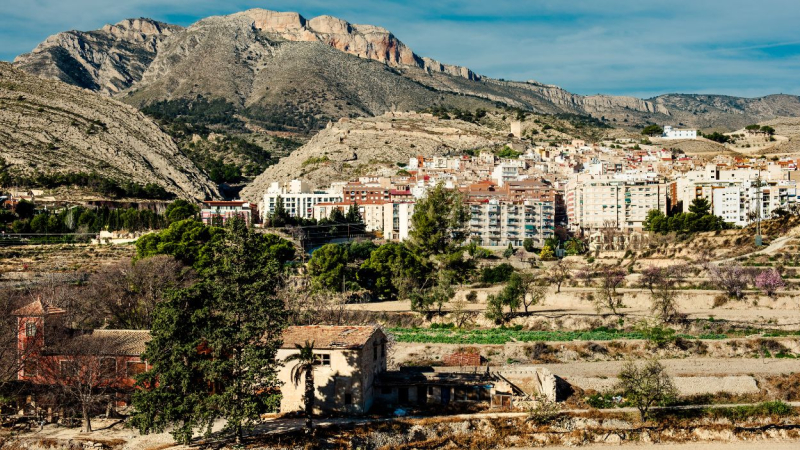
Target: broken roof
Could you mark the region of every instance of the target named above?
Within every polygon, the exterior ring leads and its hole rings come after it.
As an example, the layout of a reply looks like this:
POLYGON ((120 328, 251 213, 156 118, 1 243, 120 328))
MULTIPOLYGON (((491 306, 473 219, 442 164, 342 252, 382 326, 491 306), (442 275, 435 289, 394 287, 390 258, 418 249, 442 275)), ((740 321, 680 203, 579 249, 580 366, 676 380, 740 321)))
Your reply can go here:
POLYGON ((51 315, 62 314, 67 313, 64 309, 44 304, 40 299, 38 299, 21 307, 12 312, 13 316, 31 317, 51 315))
POLYGON ((316 325, 312 326, 292 326, 285 329, 282 336, 283 342, 281 349, 295 349, 297 345, 303 346, 307 342, 314 342, 314 349, 355 349, 362 348, 372 336, 378 330, 378 326, 335 326, 316 325))

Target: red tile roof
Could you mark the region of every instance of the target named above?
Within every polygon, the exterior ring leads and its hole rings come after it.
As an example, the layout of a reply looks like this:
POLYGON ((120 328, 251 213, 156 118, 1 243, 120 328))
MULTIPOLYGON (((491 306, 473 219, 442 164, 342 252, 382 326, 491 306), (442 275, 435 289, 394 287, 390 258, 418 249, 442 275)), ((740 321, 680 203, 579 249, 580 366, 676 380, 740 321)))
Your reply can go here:
POLYGON ((362 348, 379 328, 376 326, 336 326, 317 325, 313 326, 294 326, 288 327, 282 334, 283 344, 281 348, 286 349, 295 349, 297 345, 303 346, 307 342, 314 341, 314 348, 319 349, 355 349, 362 348))

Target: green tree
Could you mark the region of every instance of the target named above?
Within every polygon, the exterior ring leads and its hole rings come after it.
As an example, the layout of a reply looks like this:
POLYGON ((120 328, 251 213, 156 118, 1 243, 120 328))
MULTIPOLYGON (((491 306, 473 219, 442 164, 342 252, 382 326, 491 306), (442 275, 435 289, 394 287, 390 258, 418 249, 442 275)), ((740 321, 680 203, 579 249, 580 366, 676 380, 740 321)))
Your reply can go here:
POLYGON ((281 196, 277 196, 274 210, 272 212, 268 217, 269 225, 272 227, 279 228, 294 223, 293 218, 285 208, 283 200, 281 196))
POLYGON ((342 292, 346 287, 346 281, 348 277, 348 255, 347 250, 344 246, 336 244, 327 244, 314 251, 308 265, 308 270, 315 288, 328 290, 336 292, 342 292))
POLYGON ((15 208, 15 211, 18 217, 23 220, 33 218, 35 210, 35 206, 33 203, 23 199, 18 202, 15 208))
POLYGON ((458 191, 446 189, 441 183, 429 190, 425 197, 416 203, 412 220, 411 243, 419 249, 421 254, 427 256, 453 253, 465 241, 467 234, 466 224, 469 219, 469 209, 464 205, 462 196, 458 191))
POLYGON ((711 205, 708 199, 704 197, 695 198, 689 206, 689 212, 695 214, 699 216, 704 216, 710 214, 711 209, 711 205))
POLYGON ((642 130, 641 134, 653 137, 654 136, 659 136, 663 134, 663 128, 655 124, 652 124, 647 126, 642 130))
POLYGON ((760 129, 760 131, 768 136, 771 136, 775 134, 775 130, 773 127, 764 125, 760 129))
POLYGON ((164 215, 169 223, 196 217, 199 212, 199 207, 196 205, 185 200, 178 199, 168 205, 164 215))
POLYGON ((429 268, 423 260, 405 245, 398 243, 391 242, 381 246, 372 252, 367 260, 362 264, 358 274, 358 280, 360 285, 371 292, 378 300, 384 300, 407 297, 415 289, 421 288, 420 283, 428 277, 429 268))
POLYGON ((202 279, 191 287, 174 291, 155 308, 151 337, 142 356, 150 365, 150 370, 137 376, 137 388, 133 395, 134 412, 132 422, 142 433, 161 432, 171 426, 173 436, 179 443, 189 443, 195 430, 202 430, 208 436, 216 419, 226 419, 225 431, 234 433, 238 443, 243 431, 258 422, 261 414, 276 409, 279 403, 276 355, 285 321, 285 307, 277 292, 283 281, 280 262, 269 255, 253 250, 260 247, 260 237, 240 219, 232 219, 227 224, 220 237, 208 245, 212 263, 202 274, 202 279))
POLYGON ((523 248, 524 248, 526 252, 530 252, 531 253, 535 251, 535 247, 534 240, 531 238, 525 238, 523 241, 523 248))
POLYGON ((507 248, 506 249, 503 253, 503 257, 507 259, 511 258, 516 252, 511 243, 509 243, 507 248))
MULTIPOLYGON (((171 255, 185 264, 198 270, 209 264, 208 254, 206 246, 222 233, 221 228, 207 226, 195 219, 188 219, 172 223, 167 229, 157 233, 147 234, 136 241, 137 257, 140 259, 159 254, 171 255)), ((80 216, 79 223, 83 222, 84 215, 80 216)))
POLYGON ((304 401, 304 408, 306 433, 310 433, 314 424, 312 422, 315 397, 314 371, 318 356, 314 354, 314 341, 308 342, 307 340, 304 345, 294 344, 299 352, 289 356, 284 360, 284 364, 292 362, 296 362, 291 371, 291 377, 294 384, 298 386, 302 378, 305 378, 304 401))

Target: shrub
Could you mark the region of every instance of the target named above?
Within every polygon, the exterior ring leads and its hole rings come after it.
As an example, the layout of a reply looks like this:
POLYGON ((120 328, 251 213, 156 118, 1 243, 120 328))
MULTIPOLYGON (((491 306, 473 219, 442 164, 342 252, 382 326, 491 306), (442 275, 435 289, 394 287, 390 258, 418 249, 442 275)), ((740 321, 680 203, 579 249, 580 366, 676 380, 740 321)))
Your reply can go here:
POLYGON ((534 406, 529 409, 528 414, 528 421, 534 422, 536 424, 541 425, 548 424, 558 417, 561 411, 561 405, 555 402, 550 400, 545 396, 541 394, 535 395, 534 406))
POLYGON ((514 267, 507 263, 503 263, 493 267, 484 267, 481 273, 480 281, 484 283, 494 284, 507 282, 514 271, 514 267))

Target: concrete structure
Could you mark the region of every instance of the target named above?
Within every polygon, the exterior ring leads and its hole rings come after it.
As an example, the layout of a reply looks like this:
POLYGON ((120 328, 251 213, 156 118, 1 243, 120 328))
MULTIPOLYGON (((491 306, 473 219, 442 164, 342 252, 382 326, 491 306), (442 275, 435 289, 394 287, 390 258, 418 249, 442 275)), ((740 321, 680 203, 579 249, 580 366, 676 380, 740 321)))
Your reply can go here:
MULTIPOLYGON (((277 353, 277 360, 284 360, 290 355, 298 353, 297 345, 303 345, 307 342, 314 342, 314 353, 319 355, 319 362, 315 370, 314 379, 316 390, 315 408, 319 412, 340 412, 360 414, 368 412, 372 406, 375 395, 374 388, 375 379, 387 369, 387 338, 377 326, 297 326, 287 328, 283 334, 283 344, 277 353)), ((282 382, 280 411, 284 413, 303 410, 304 380, 295 386, 290 376, 294 363, 289 362, 280 369, 278 376, 282 382)))
POLYGON ((204 201, 205 206, 201 211, 201 219, 205 225, 224 225, 230 218, 237 217, 242 218, 249 226, 252 222, 252 214, 249 202, 239 201, 204 201))
POLYGON ((411 202, 395 202, 391 203, 385 203, 383 216, 384 220, 383 229, 383 236, 385 240, 399 241, 403 241, 409 238, 409 233, 412 228, 411 219, 414 213, 415 203, 411 202))
POLYGON ((788 178, 780 165, 772 164, 761 170, 751 167, 737 168, 719 167, 715 164, 708 164, 696 170, 688 171, 675 181, 676 190, 683 212, 687 212, 693 200, 697 198, 706 198, 712 205, 711 213, 721 217, 727 222, 740 226, 745 226, 754 221, 757 217, 768 218, 776 208, 786 207, 797 203, 797 182, 788 178))
POLYGON ((313 206, 319 203, 341 202, 343 198, 341 185, 327 190, 314 190, 306 183, 299 180, 293 180, 287 183, 272 182, 267 192, 264 194, 263 203, 261 207, 262 218, 265 220, 274 212, 279 198, 283 201, 284 208, 290 216, 308 219, 312 219, 314 212, 313 206))
POLYGON ((667 139, 697 139, 697 130, 685 130, 673 129, 672 126, 665 126, 663 131, 662 138, 667 139))
POLYGON ((571 229, 596 230, 609 227, 625 231, 642 230, 648 211, 656 209, 667 214, 667 194, 669 190, 668 184, 654 174, 642 175, 637 174, 601 175, 578 174, 572 176, 565 186, 565 193, 568 222, 571 229))
POLYGON ((365 200, 367 201, 352 202, 348 201, 332 203, 318 203, 313 208, 313 218, 317 220, 328 218, 334 209, 339 209, 343 214, 347 213, 352 205, 356 205, 364 222, 366 231, 382 231, 385 225, 384 215, 385 211, 384 205, 389 202, 381 200, 365 200))
POLYGON ((555 219, 556 193, 554 189, 536 180, 511 181, 501 187, 491 182, 481 182, 470 185, 463 190, 470 210, 469 233, 472 240, 483 246, 521 246, 525 239, 534 239, 535 245, 542 246, 546 239, 553 236, 555 219))

